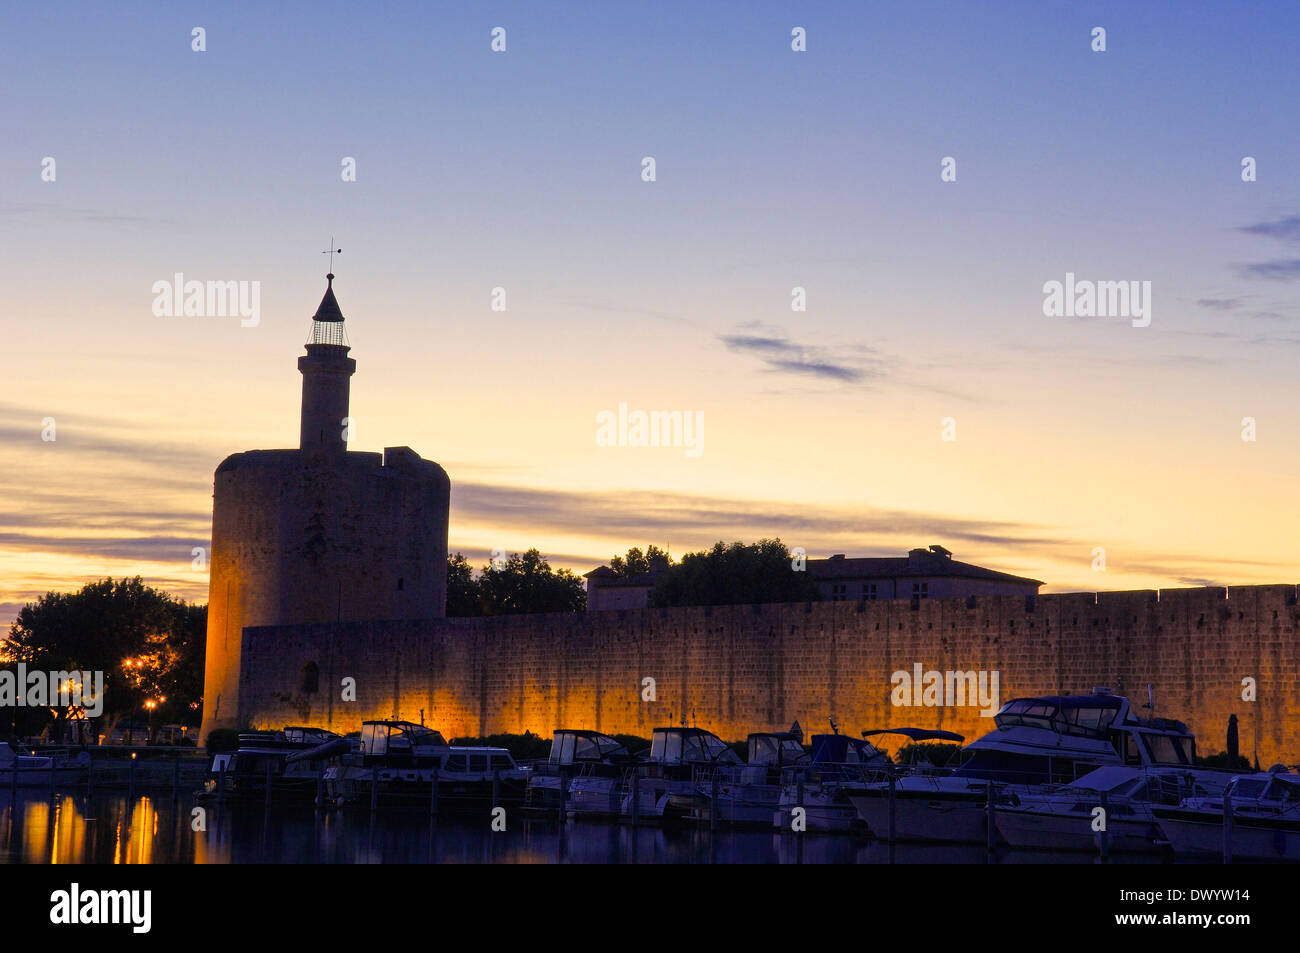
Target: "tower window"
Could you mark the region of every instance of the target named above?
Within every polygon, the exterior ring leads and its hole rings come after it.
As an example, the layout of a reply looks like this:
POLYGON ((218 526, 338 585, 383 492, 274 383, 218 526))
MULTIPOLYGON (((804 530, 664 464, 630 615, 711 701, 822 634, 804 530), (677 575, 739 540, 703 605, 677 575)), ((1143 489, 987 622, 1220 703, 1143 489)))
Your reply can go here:
POLYGON ((912 598, 917 599, 928 598, 928 582, 914 582, 912 588, 912 598))
POLYGON ((319 666, 313 661, 304 666, 302 670, 300 688, 301 692, 309 694, 318 692, 319 688, 319 666))

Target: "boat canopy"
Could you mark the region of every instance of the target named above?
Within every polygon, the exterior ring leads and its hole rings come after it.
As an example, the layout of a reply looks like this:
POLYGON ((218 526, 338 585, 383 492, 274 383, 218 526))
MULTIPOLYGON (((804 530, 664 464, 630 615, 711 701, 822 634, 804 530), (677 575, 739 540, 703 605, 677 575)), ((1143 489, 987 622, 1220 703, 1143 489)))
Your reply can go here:
POLYGON ((796 764, 806 762, 809 756, 795 734, 788 732, 755 732, 748 735, 748 763, 778 766, 796 764))
POLYGON ((610 736, 592 730, 578 730, 560 729, 555 731, 548 760, 548 764, 572 764, 576 762, 599 762, 611 757, 627 755, 625 746, 610 736))
POLYGON ((811 737, 812 751, 812 762, 820 764, 853 764, 882 763, 887 760, 884 754, 867 741, 847 735, 835 734, 816 734, 811 737))
POLYGON ((915 742, 938 740, 960 743, 964 742, 964 736, 953 732, 942 730, 904 727, 902 728, 894 728, 867 730, 862 732, 863 738, 886 734, 897 734, 907 737, 915 742))
POLYGON ((665 764, 703 763, 740 763, 740 757, 713 733, 699 728, 675 727, 654 728, 649 761, 665 764))
POLYGON ((403 721, 363 721, 359 751, 366 756, 382 756, 391 752, 405 752, 417 747, 447 747, 447 742, 440 733, 425 726, 403 721))
POLYGON ((1089 694, 1074 696, 1049 696, 1015 699, 1006 703, 994 717, 997 728, 1004 728, 1020 726, 1047 729, 1061 734, 1101 736, 1120 718, 1121 710, 1126 707, 1126 699, 1120 696, 1105 694, 1089 694))
POLYGON ((1289 805, 1300 803, 1300 776, 1278 773, 1261 773, 1239 776, 1232 779, 1225 790, 1225 794, 1238 798, 1247 799, 1256 798, 1269 801, 1279 801, 1289 805))

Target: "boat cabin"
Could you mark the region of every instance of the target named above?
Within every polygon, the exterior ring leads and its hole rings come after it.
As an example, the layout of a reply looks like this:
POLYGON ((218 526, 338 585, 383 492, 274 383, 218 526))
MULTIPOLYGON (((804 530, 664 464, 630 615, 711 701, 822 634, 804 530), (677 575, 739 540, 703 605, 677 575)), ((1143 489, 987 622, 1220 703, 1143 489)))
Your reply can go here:
POLYGON ((1240 776, 1232 779, 1225 789, 1225 794, 1233 798, 1234 802, 1245 801, 1263 808, 1279 810, 1294 810, 1300 807, 1300 776, 1287 773, 1269 773, 1240 776))
POLYGON ((790 732, 755 732, 748 735, 748 748, 747 763, 751 765, 759 764, 774 767, 782 767, 809 762, 809 757, 798 736, 790 732))
POLYGON ((971 757, 955 771, 955 775, 1024 784, 1068 783, 1102 765, 1116 764, 1140 767, 1193 767, 1195 763, 1195 738, 1183 723, 1169 719, 1134 717, 1129 700, 1101 688, 1088 694, 1021 698, 1007 702, 994 717, 996 729, 973 742, 965 750, 971 757))
POLYGON ((1007 728, 1020 726, 1042 728, 1059 734, 1104 737, 1116 722, 1123 719, 1128 701, 1120 696, 1105 694, 1092 694, 1075 696, 1052 696, 1016 699, 1008 702, 993 716, 997 728, 1007 728))
POLYGON ((363 723, 358 751, 364 760, 381 759, 387 762, 400 762, 442 754, 448 745, 441 733, 425 726, 403 721, 368 721, 363 723))
POLYGON ((812 751, 812 762, 819 764, 874 764, 883 763, 888 760, 883 753, 868 741, 837 733, 835 734, 816 734, 811 737, 812 751))
POLYGON ((741 760, 735 752, 713 733, 699 728, 677 727, 660 727, 653 730, 649 762, 664 765, 715 764, 740 764, 741 760))
POLYGON ((609 736, 596 731, 560 729, 555 731, 547 763, 552 766, 568 765, 607 761, 612 758, 628 756, 624 745, 609 736))
POLYGON ((285 726, 281 731, 284 741, 288 744, 306 747, 314 747, 339 738, 339 736, 334 732, 319 728, 300 726, 285 726))

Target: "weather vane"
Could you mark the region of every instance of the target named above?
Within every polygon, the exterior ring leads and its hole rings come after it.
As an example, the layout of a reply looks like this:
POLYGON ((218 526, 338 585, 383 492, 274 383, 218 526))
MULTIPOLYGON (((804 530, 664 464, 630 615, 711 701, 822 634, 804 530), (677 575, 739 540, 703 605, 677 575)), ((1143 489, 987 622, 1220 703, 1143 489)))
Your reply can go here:
POLYGON ((330 255, 330 266, 329 268, 331 275, 333 271, 332 261, 333 255, 337 253, 341 254, 342 248, 333 248, 333 239, 331 236, 331 248, 322 251, 321 253, 330 255))

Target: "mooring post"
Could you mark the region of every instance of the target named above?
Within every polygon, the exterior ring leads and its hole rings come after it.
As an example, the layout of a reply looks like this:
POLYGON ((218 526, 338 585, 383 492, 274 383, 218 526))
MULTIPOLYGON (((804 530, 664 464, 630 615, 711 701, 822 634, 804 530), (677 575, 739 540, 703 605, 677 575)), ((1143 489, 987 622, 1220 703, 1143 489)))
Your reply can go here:
POLYGON ((439 768, 436 762, 432 769, 430 813, 432 817, 436 817, 438 813, 439 775, 439 768))
POLYGON ((1100 794, 1100 805, 1102 812, 1102 827, 1099 842, 1101 859, 1104 861, 1108 860, 1109 854, 1109 822, 1110 816, 1107 792, 1103 791, 1100 794))
POLYGON ((371 778, 371 786, 370 811, 373 813, 377 808, 379 786, 378 785, 378 767, 372 767, 371 778))
POLYGON ((987 849, 990 853, 995 850, 997 837, 996 820, 996 806, 994 785, 991 780, 987 783, 986 824, 986 843, 987 849))
POLYGON ((635 765, 632 769, 632 823, 635 828, 639 823, 639 798, 640 794, 639 787, 639 783, 640 765, 635 765))
POLYGON ((87 799, 93 798, 94 789, 94 771, 95 763, 92 758, 88 763, 87 768, 87 789, 86 793, 87 799))
POLYGON ((54 799, 56 787, 55 760, 53 756, 50 756, 49 771, 49 796, 51 800, 54 799))
POLYGON ((218 772, 217 799, 219 805, 222 801, 224 796, 225 780, 227 765, 227 761, 223 759, 218 772))
POLYGON ((1232 861, 1233 809, 1232 799, 1230 794, 1225 793, 1223 797, 1223 862, 1230 865, 1232 861))
POLYGON ((128 801, 133 800, 135 786, 136 772, 137 752, 132 752, 129 764, 128 773, 128 801))
POLYGON ((897 778, 891 771, 889 778, 888 807, 888 837, 889 843, 894 844, 896 837, 896 786, 897 778))
POLYGON ((718 768, 713 771, 711 787, 710 830, 716 832, 718 823, 718 816, 720 809, 720 800, 719 781, 718 768))
POLYGON ((560 766, 559 771, 559 819, 562 829, 565 822, 567 813, 567 800, 568 774, 566 766, 560 766))
POLYGON ((173 759, 173 800, 179 799, 180 775, 180 752, 175 752, 173 759))
POLYGON ((269 809, 272 801, 272 763, 269 759, 266 764, 265 783, 265 796, 264 803, 266 808, 269 809))
POLYGON ((494 768, 492 774, 492 806, 494 810, 498 806, 499 800, 499 768, 494 768))

